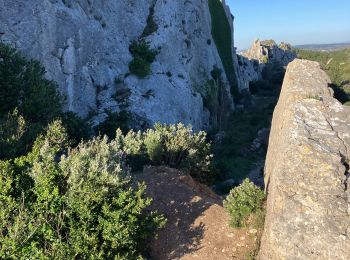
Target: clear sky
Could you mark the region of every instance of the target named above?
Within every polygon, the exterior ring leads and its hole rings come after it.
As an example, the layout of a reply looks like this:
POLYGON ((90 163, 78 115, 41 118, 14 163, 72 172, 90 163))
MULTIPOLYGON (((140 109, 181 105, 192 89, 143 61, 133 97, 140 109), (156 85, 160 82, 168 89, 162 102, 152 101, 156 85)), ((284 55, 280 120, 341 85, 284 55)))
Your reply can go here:
POLYGON ((230 7, 232 12, 235 17, 235 44, 239 50, 248 48, 255 38, 264 39, 273 39, 278 43, 282 41, 290 43, 293 45, 306 44, 339 43, 350 42, 350 0, 225 0, 230 7))

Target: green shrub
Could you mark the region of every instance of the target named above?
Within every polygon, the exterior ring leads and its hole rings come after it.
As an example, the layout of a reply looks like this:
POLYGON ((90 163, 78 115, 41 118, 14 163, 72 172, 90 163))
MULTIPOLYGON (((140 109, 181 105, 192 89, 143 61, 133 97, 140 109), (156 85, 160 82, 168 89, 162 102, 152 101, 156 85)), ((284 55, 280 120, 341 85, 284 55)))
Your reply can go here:
MULTIPOLYGON (((186 127, 182 124, 174 125, 168 125, 156 124, 153 129, 148 129, 145 133, 130 131, 125 137, 120 130, 117 130, 116 139, 127 156, 127 161, 139 162, 149 162, 155 165, 165 165, 184 170, 199 181, 208 183, 213 181, 212 161, 211 148, 211 144, 207 142, 205 132, 194 133, 190 126, 186 127)), ((138 170, 141 165, 137 165, 138 170)))
POLYGON ((263 56, 262 61, 264 64, 267 64, 269 60, 268 56, 263 56))
POLYGON ((106 135, 111 139, 115 138, 116 134, 116 129, 120 128, 121 129, 123 133, 127 133, 130 128, 129 125, 131 116, 129 112, 126 111, 114 112, 107 111, 107 116, 106 120, 101 123, 97 126, 95 128, 95 132, 100 135, 106 135))
POLYGON ((150 65, 147 61, 139 57, 135 57, 129 64, 129 69, 131 73, 139 77, 139 78, 143 78, 150 74, 151 70, 150 65))
MULTIPOLYGON (((54 82, 45 79, 45 70, 38 61, 29 60, 24 57, 14 49, 0 42, 0 128, 5 130, 0 142, 0 160, 22 155, 28 152, 35 139, 49 123, 56 119, 61 118, 69 128, 69 134, 79 142, 81 138, 86 138, 89 127, 81 119, 71 112, 66 113, 62 112, 62 107, 65 99, 60 95, 54 82), (18 118, 22 123, 21 137, 16 139, 5 135, 9 134, 9 124, 16 128, 13 124, 14 117, 18 118), (6 143, 3 139, 7 139, 6 143), (16 111, 14 116, 13 111, 16 111)), ((13 127, 11 130, 16 131, 13 127)))
POLYGON ((132 41, 129 47, 129 50, 133 57, 133 59, 129 64, 129 69, 131 73, 141 78, 143 78, 150 74, 151 70, 150 68, 150 64, 154 61, 157 54, 158 54, 157 50, 154 50, 150 48, 150 43, 143 39, 141 39, 137 41, 132 41))
POLYGON ((0 119, 0 158, 8 158, 16 156, 18 150, 22 148, 24 144, 23 136, 25 135, 26 131, 26 123, 24 118, 19 113, 16 108, 13 112, 9 112, 5 118, 0 119))
POLYGON ((229 214, 231 219, 230 222, 231 226, 236 227, 243 227, 248 225, 255 217, 255 224, 262 225, 263 221, 261 221, 264 215, 263 203, 265 199, 265 195, 263 191, 253 183, 248 180, 250 179, 245 179, 241 185, 232 189, 227 197, 224 201, 224 206, 226 210, 229 214))
POLYGON ((59 94, 55 83, 44 78, 45 70, 37 61, 26 59, 14 49, 4 44, 0 43, 0 115, 2 116, 17 108, 20 114, 29 121, 34 122, 47 122, 59 114, 60 114, 63 101, 59 94))
POLYGON ((192 175, 193 177, 202 182, 210 182, 213 176, 212 177, 211 165, 212 155, 210 154, 211 146, 206 139, 206 133, 202 131, 197 133, 193 132, 190 126, 186 127, 181 123, 177 125, 166 125, 156 124, 153 131, 151 128, 144 133, 144 141, 147 153, 152 162, 156 164, 165 164, 171 167, 183 169, 192 175))
POLYGON ((67 136, 60 122, 53 122, 45 135, 41 135, 36 141, 32 151, 28 156, 19 158, 13 161, 0 161, 0 187, 1 191, 0 202, 0 259, 14 258, 28 259, 137 259, 146 248, 145 243, 147 239, 154 236, 156 228, 164 225, 164 218, 153 212, 146 211, 147 207, 151 204, 151 200, 144 195, 145 188, 143 184, 133 185, 117 141, 108 142, 107 138, 96 138, 86 143, 82 143, 75 149, 65 152, 68 145, 67 136))

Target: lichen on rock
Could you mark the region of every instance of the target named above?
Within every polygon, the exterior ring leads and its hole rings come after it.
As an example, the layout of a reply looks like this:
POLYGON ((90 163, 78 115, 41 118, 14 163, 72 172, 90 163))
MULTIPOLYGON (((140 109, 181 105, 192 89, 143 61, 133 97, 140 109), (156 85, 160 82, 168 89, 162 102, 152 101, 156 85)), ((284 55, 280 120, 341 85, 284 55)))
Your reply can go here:
POLYGON ((350 108, 343 106, 333 97, 333 93, 329 86, 330 80, 318 63, 305 60, 295 60, 288 66, 279 101, 274 113, 265 168, 265 182, 267 194, 267 213, 264 233, 261 244, 260 259, 349 259, 350 245, 350 192, 348 188, 349 168, 348 162, 350 154, 350 108))

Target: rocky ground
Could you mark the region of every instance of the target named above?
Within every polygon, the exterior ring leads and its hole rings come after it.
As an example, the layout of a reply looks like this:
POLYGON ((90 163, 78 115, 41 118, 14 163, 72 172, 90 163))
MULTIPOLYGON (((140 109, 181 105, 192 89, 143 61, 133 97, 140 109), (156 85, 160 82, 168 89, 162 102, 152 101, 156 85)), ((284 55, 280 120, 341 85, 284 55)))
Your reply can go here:
POLYGON ((183 174, 176 170, 163 167, 146 167, 142 173, 136 176, 139 181, 144 181, 147 185, 147 194, 154 199, 152 208, 165 215, 168 220, 166 227, 159 232, 158 238, 153 241, 150 254, 151 259, 161 260, 168 259, 193 259, 210 260, 241 259, 247 259, 250 253, 255 247, 259 231, 253 228, 234 229, 229 226, 229 217, 222 205, 222 198, 213 193, 207 186, 198 183, 189 176, 183 174))

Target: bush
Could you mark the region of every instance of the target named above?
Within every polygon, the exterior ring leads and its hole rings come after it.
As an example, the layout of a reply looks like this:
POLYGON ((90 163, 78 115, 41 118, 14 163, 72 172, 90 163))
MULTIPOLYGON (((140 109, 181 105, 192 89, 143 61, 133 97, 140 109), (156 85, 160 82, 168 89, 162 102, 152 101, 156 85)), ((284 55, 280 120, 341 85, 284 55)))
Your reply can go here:
POLYGON ((263 191, 253 183, 248 180, 250 179, 245 179, 241 185, 232 189, 227 197, 224 201, 224 206, 226 210, 229 214, 231 219, 230 222, 231 226, 236 227, 244 227, 251 223, 250 222, 254 214, 255 216, 255 224, 261 225, 264 222, 260 220, 263 218, 263 203, 265 199, 265 195, 263 191))
POLYGON ((139 57, 135 57, 129 64, 129 69, 131 73, 139 77, 139 78, 143 78, 150 74, 151 70, 150 65, 147 61, 139 57))
POLYGON ((20 150, 23 146, 23 137, 26 132, 26 123, 24 118, 19 113, 16 108, 13 112, 9 112, 7 116, 0 120, 0 158, 8 158, 16 156, 18 150, 20 150))
POLYGON ((30 259, 74 259, 137 259, 145 249, 145 243, 147 239, 154 236, 156 229, 164 224, 164 218, 153 212, 144 211, 151 204, 151 200, 144 195, 145 188, 144 184, 133 186, 119 145, 117 141, 108 142, 107 138, 97 138, 81 144, 75 149, 65 152, 68 145, 67 136, 60 122, 54 122, 49 128, 45 136, 41 135, 36 141, 32 151, 28 156, 19 158, 13 161, 0 161, 0 187, 1 191, 0 202, 0 258, 5 259, 11 258, 30 259))
MULTIPOLYGON (((130 131, 125 137, 120 130, 117 130, 116 139, 129 159, 131 157, 134 162, 148 161, 155 165, 165 165, 183 170, 190 174, 199 181, 208 183, 213 180, 212 164, 211 144, 206 141, 206 132, 193 133, 191 126, 186 127, 182 124, 174 125, 168 125, 156 124, 153 129, 149 129, 143 133, 130 131)), ((139 164, 136 168, 140 168, 139 164)))
POLYGON ((3 134, 0 143, 0 160, 22 155, 28 152, 35 139, 49 123, 56 119, 61 118, 69 128, 69 134, 79 142, 81 138, 86 138, 89 127, 81 119, 71 112, 63 113, 62 109, 64 98, 60 95, 54 82, 45 79, 45 70, 38 61, 28 60, 14 49, 4 44, 0 43, 0 128, 3 134), (15 131, 16 126, 13 125, 15 118, 21 121, 21 136, 16 135, 9 137, 10 131, 15 131), (11 130, 7 128, 12 125, 11 130), (3 139, 7 139, 6 143, 3 139))
POLYGON ((144 40, 145 39, 141 39, 137 41, 132 41, 129 47, 129 50, 133 57, 133 59, 129 64, 129 69, 131 73, 141 78, 143 78, 150 74, 151 70, 150 68, 150 64, 154 61, 156 56, 158 53, 157 51, 150 48, 150 43, 144 40))
POLYGON ((113 112, 107 111, 107 116, 106 120, 101 123, 97 126, 95 128, 95 132, 100 135, 106 135, 110 138, 112 139, 116 137, 116 129, 120 128, 121 129, 123 133, 127 133, 130 128, 129 129, 130 118, 131 116, 129 112, 125 111, 117 112, 113 112))
POLYGON ((45 70, 37 61, 26 59, 14 49, 4 44, 0 43, 0 115, 2 116, 17 108, 20 114, 29 121, 34 122, 47 122, 51 120, 60 113, 63 101, 57 90, 56 84, 44 78, 45 70))

